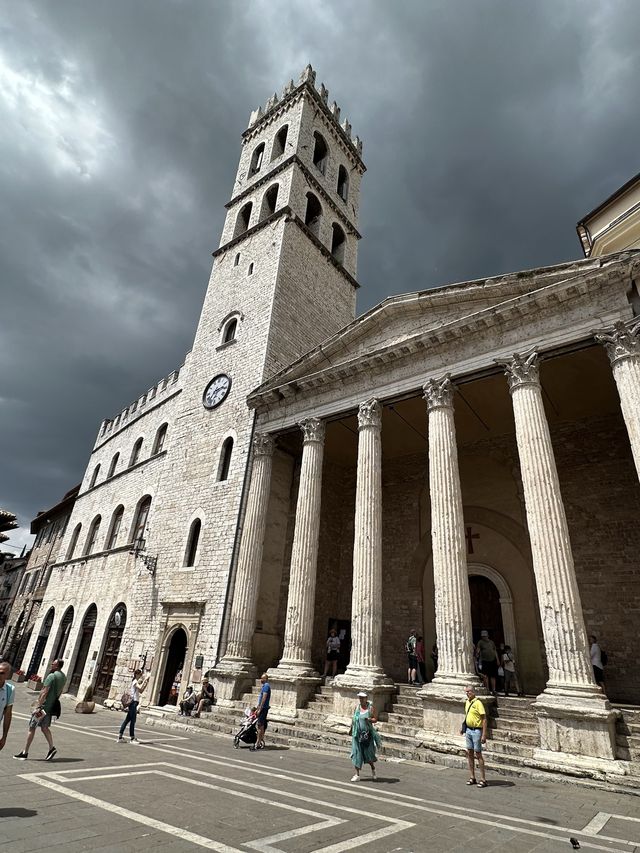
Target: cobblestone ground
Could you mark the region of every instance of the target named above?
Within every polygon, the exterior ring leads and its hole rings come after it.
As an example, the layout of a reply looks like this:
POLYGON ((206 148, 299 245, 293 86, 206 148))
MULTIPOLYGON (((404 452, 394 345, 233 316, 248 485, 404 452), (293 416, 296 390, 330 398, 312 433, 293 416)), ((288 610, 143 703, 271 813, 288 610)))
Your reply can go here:
POLYGON ((380 761, 376 782, 363 770, 363 782, 350 784, 350 759, 314 751, 268 748, 260 752, 233 749, 231 738, 139 728, 140 745, 114 742, 121 715, 106 711, 87 716, 75 715, 68 704, 53 731, 58 754, 53 762, 45 762, 46 742, 38 732, 27 762, 12 759, 23 745, 31 696, 20 684, 9 743, 0 754, 0 836, 3 849, 18 853, 35 850, 96 851, 189 851, 201 848, 229 853, 240 851, 323 853, 362 849, 368 853, 462 851, 571 851, 570 837, 577 838, 583 850, 640 851, 640 798, 572 785, 492 777, 486 790, 465 786, 466 774, 442 767, 380 761))

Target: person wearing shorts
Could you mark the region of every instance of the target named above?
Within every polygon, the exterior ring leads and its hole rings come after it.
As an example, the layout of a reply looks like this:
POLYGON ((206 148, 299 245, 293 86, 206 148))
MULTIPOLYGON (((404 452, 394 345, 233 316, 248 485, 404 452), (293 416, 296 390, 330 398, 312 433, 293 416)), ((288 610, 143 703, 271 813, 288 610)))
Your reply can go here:
POLYGON ((337 673, 337 668, 341 642, 335 629, 330 629, 326 644, 326 658, 324 672, 325 677, 329 675, 329 670, 331 670, 331 675, 334 679, 337 673))
POLYGON ((39 698, 39 704, 31 715, 28 727, 28 732, 25 749, 13 757, 19 760, 27 760, 28 752, 35 735, 36 729, 40 728, 48 744, 49 749, 44 760, 49 761, 53 759, 57 751, 54 745, 52 735, 50 730, 52 715, 55 707, 58 715, 60 711, 59 706, 59 698, 62 694, 66 681, 66 676, 62 669, 64 662, 58 658, 51 664, 51 672, 45 679, 39 698))
POLYGON ((264 672, 261 677, 261 687, 257 709, 257 741, 253 749, 256 750, 263 749, 265 745, 264 742, 265 731, 267 726, 267 719, 270 703, 271 688, 268 682, 268 676, 264 672))
POLYGON ((486 689, 490 690, 495 697, 496 694, 496 680, 500 663, 497 650, 493 641, 489 638, 489 634, 487 630, 482 630, 480 640, 478 641, 476 653, 481 663, 481 673, 486 689))
POLYGON ((408 682, 411 686, 417 683, 417 675, 418 661, 416 653, 417 633, 416 629, 413 629, 410 634, 405 644, 405 648, 407 653, 408 675, 408 682))
POLYGON ((482 753, 482 745, 486 743, 487 727, 487 720, 484 705, 476 696, 472 685, 468 685, 465 689, 466 695, 464 723, 460 733, 464 735, 468 761, 469 775, 467 785, 477 785, 482 788, 487 787, 484 759, 482 753), (480 780, 476 781, 475 766, 476 760, 480 771, 480 780))

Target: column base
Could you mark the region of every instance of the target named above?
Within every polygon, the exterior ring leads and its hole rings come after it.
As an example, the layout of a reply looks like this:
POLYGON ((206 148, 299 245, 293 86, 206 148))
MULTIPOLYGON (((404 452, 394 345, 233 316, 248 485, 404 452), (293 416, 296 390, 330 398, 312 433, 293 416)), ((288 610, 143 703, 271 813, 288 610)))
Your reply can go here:
POLYGON ((250 691, 254 686, 257 675, 257 668, 250 659, 223 658, 211 671, 211 675, 215 680, 216 704, 223 706, 229 706, 241 698, 243 694, 250 691))
POLYGON ((384 711, 391 705, 392 697, 397 690, 392 679, 385 675, 381 669, 348 669, 345 673, 336 676, 331 685, 333 692, 333 713, 326 719, 325 726, 335 731, 347 730, 351 724, 352 715, 358 702, 357 693, 361 691, 366 691, 377 713, 384 711))
POLYGON ((550 685, 538 697, 533 706, 537 717, 540 736, 540 754, 554 753, 562 761, 562 756, 575 762, 576 756, 613 762, 616 757, 616 720, 620 712, 612 709, 609 702, 599 688, 588 686, 577 688, 570 686, 550 685))
POLYGON ((298 709, 306 707, 311 697, 322 682, 321 676, 310 667, 300 669, 278 666, 267 671, 271 689, 269 720, 292 721, 298 717, 298 709))
POLYGON ((444 746, 460 748, 460 728, 464 718, 465 688, 468 684, 475 688, 477 698, 482 702, 488 715, 491 707, 495 702, 495 698, 487 692, 476 675, 459 674, 437 677, 418 691, 418 695, 423 701, 423 729, 420 733, 420 738, 437 750, 440 743, 443 751, 450 751, 444 746))

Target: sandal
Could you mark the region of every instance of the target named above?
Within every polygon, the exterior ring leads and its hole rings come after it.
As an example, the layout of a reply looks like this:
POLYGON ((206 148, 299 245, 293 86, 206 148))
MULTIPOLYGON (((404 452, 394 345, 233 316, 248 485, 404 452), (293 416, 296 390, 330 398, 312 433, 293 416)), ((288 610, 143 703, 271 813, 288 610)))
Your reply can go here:
POLYGON ((465 783, 468 785, 472 785, 476 784, 476 780, 475 778, 471 778, 465 783))
POLYGON ((486 780, 480 780, 482 781, 478 782, 478 787, 481 788, 485 788, 487 787, 487 783, 486 780))

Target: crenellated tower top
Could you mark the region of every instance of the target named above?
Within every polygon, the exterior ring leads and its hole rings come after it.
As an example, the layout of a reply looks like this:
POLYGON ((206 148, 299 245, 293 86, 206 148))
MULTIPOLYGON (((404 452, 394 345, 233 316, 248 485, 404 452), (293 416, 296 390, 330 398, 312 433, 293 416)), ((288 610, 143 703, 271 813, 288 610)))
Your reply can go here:
POLYGON ((306 87, 326 114, 333 122, 339 134, 359 160, 361 160, 363 147, 362 142, 358 136, 352 136, 352 126, 346 117, 341 123, 340 118, 341 109, 334 101, 329 105, 329 93, 323 82, 318 89, 316 86, 316 73, 310 64, 302 71, 297 84, 291 79, 284 87, 280 96, 276 92, 268 99, 264 107, 260 106, 251 113, 248 126, 243 136, 254 132, 259 124, 270 117, 285 102, 293 97, 302 89, 306 87))

